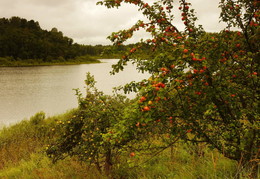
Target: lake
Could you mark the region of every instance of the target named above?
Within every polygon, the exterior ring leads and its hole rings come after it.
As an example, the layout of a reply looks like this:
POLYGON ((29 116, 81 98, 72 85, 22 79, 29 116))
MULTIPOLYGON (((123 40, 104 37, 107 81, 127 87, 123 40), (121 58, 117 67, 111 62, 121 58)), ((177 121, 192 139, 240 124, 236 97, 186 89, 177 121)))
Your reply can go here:
MULTIPOLYGON (((130 64, 131 65, 126 66, 125 70, 115 75, 110 75, 111 65, 116 63, 118 59, 111 59, 107 60, 100 60, 104 63, 92 64, 69 65, 57 66, 46 66, 24 67, 0 67, 0 125, 7 125, 16 123, 24 119, 29 119, 31 116, 40 111, 44 111, 47 116, 55 115, 63 113, 78 106, 77 99, 74 89, 78 88, 83 92, 85 92, 84 85, 85 87, 84 81, 86 78, 86 73, 89 72, 94 75, 97 82, 97 88, 107 94, 112 94, 113 87, 126 84, 131 81, 139 81, 149 76, 146 74, 138 73, 134 66, 130 64)), ((133 94, 128 97, 132 97, 135 95, 133 94)))

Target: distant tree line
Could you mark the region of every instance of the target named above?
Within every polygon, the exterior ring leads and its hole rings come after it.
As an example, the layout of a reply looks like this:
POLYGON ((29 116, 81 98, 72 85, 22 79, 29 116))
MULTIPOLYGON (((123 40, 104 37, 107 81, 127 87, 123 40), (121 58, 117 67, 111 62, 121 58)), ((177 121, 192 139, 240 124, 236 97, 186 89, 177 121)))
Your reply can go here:
POLYGON ((93 45, 81 45, 73 42, 73 39, 70 38, 63 35, 63 33, 56 28, 54 28, 50 31, 45 30, 41 29, 39 23, 33 20, 27 20, 23 18, 17 17, 13 17, 9 19, 5 18, 0 18, 0 57, 11 57, 15 60, 34 59, 40 59, 44 61, 49 61, 57 59, 60 60, 74 59, 78 56, 88 55, 95 56, 101 54, 105 47, 101 45, 91 46, 93 45))

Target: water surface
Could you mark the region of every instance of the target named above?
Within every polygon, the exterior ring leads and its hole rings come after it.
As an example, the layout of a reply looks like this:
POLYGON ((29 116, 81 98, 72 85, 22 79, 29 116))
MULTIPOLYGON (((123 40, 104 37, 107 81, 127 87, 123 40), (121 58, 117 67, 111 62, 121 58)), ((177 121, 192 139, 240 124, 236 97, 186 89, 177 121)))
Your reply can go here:
POLYGON ((84 91, 84 82, 87 72, 91 72, 97 82, 97 88, 103 91, 107 94, 112 94, 112 88, 116 86, 121 85, 134 80, 138 81, 147 77, 148 75, 138 73, 132 65, 128 65, 124 71, 116 75, 112 76, 108 73, 111 71, 111 65, 117 62, 117 59, 113 60, 101 60, 105 63, 93 64, 70 65, 58 66, 48 66, 26 67, 0 67, 0 125, 6 125, 15 123, 31 116, 40 111, 44 111, 48 116, 63 113, 70 109, 77 107, 77 98, 73 89, 79 88, 82 91, 84 91))

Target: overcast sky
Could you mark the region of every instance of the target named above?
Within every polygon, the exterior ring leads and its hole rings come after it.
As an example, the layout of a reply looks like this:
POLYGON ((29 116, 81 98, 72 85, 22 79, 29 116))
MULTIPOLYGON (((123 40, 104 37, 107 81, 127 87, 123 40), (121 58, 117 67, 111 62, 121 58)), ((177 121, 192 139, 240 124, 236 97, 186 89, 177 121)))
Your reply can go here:
MULTIPOLYGON (((107 36, 116 31, 131 27, 139 19, 144 19, 144 18, 134 5, 125 5, 118 9, 108 9, 104 6, 96 5, 97 0, 0 0, 0 17, 9 18, 13 16, 18 16, 22 18, 26 18, 28 20, 33 20, 38 21, 42 29, 50 30, 55 27, 65 35, 71 38, 76 42, 80 44, 89 44, 93 45, 100 44, 111 44, 111 42, 106 39, 107 36)), ((217 31, 224 28, 224 24, 219 24, 219 15, 220 11, 218 8, 218 4, 220 0, 191 0, 187 2, 193 3, 193 7, 197 13, 199 20, 199 24, 203 25, 204 29, 207 31, 217 31)), ((177 20, 178 16, 176 14, 176 20, 175 25, 181 29, 183 26, 181 21, 177 20)), ((140 33, 136 35, 135 39, 140 38, 146 34, 140 33)), ((153 0, 147 0, 147 2, 151 2, 153 0)), ((177 13, 179 12, 176 7, 177 13)))

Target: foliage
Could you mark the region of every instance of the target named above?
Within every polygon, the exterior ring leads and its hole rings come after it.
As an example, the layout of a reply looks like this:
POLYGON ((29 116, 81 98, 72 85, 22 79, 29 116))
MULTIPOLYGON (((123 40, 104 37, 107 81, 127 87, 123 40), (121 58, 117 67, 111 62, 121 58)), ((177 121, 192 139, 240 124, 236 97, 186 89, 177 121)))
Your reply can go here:
POLYGON ((133 46, 132 44, 119 46, 103 45, 81 45, 73 42, 73 39, 70 38, 63 35, 63 33, 56 28, 54 28, 50 31, 45 30, 41 29, 39 23, 32 20, 29 21, 25 19, 18 17, 13 17, 9 19, 4 18, 0 18, 0 66, 24 66, 47 65, 72 64, 89 63, 96 63, 98 58, 120 58, 125 50, 130 50, 133 46))
MULTIPOLYGON (((172 23, 174 18, 172 10, 174 5, 172 1, 164 0, 159 0, 150 5, 140 0, 104 0, 98 4, 105 4, 108 8, 119 7, 123 2, 137 5, 149 22, 138 21, 132 28, 114 33, 109 37, 119 49, 127 39, 132 37, 134 32, 142 28, 151 34, 152 39, 142 40, 129 50, 113 68, 112 74, 122 70, 128 62, 136 63, 138 70, 150 72, 151 78, 138 82, 132 82, 124 87, 125 92, 134 91, 138 92, 138 98, 129 103, 125 101, 120 97, 106 96, 94 88, 94 79, 88 75, 87 82, 87 95, 84 99, 78 92, 79 98, 80 112, 73 118, 60 126, 65 133, 46 151, 54 161, 69 156, 79 156, 82 160, 95 164, 99 170, 110 174, 112 165, 116 164, 119 155, 125 155, 128 151, 133 158, 137 154, 155 156, 171 147, 180 139, 186 142, 191 142, 197 145, 204 143, 217 150, 227 157, 236 161, 238 165, 238 172, 243 168, 251 170, 251 177, 256 177, 259 158, 258 148, 259 144, 259 62, 259 1, 221 1, 219 5, 222 9, 221 20, 227 23, 227 28, 222 31, 214 33, 206 33, 201 26, 197 26, 195 13, 190 4, 184 0, 179 1, 179 7, 185 27, 183 31, 176 28, 172 23), (238 29, 232 31, 232 27, 238 29)), ((133 165, 126 160, 126 164, 133 165)))
POLYGON ((115 45, 120 45, 133 36, 134 32, 142 29, 151 34, 151 38, 140 42, 122 57, 118 64, 113 67, 113 73, 120 72, 128 62, 136 63, 139 70, 151 73, 151 78, 138 83, 132 83, 124 87, 125 92, 134 90, 139 92, 139 103, 135 103, 133 107, 128 110, 128 116, 116 126, 117 131, 116 136, 130 137, 138 132, 146 134, 152 133, 157 134, 170 134, 170 138, 179 137, 187 141, 198 143, 205 142, 213 148, 217 149, 227 157, 236 160, 240 166, 252 169, 252 176, 256 177, 257 164, 259 160, 259 152, 258 148, 260 143, 259 136, 259 61, 260 57, 259 50, 259 13, 260 1, 236 0, 221 0, 220 5, 221 11, 220 20, 227 23, 227 27, 220 32, 212 33, 205 32, 201 26, 197 26, 195 12, 186 0, 179 0, 179 8, 185 28, 181 31, 174 24, 173 1, 163 0, 157 0, 152 5, 140 0, 105 0, 97 4, 103 4, 109 8, 118 7, 123 3, 135 4, 147 19, 147 22, 139 21, 129 29, 114 33, 109 37, 115 45), (135 53, 151 47, 145 58, 135 53), (141 130, 132 130, 135 124, 141 130), (159 127, 154 128, 154 124, 157 120, 159 127))
POLYGON ((32 59, 37 62, 41 60, 45 62, 62 62, 67 61, 70 59, 74 59, 79 56, 89 55, 94 56, 99 56, 105 47, 98 45, 94 46, 88 45, 80 45, 76 43, 73 43, 73 39, 67 37, 63 35, 63 33, 56 28, 54 28, 50 31, 45 30, 41 29, 39 23, 32 20, 28 21, 25 19, 18 17, 13 17, 9 19, 3 18, 0 19, 0 57, 11 57, 12 59, 9 63, 14 63, 17 61, 24 61, 28 59, 32 59))
MULTIPOLYGON (((222 155, 215 151, 208 151, 204 149, 201 150, 205 152, 204 156, 198 157, 192 150, 191 146, 187 145, 186 147, 181 144, 175 146, 172 150, 168 150, 145 163, 137 167, 131 168, 126 164, 119 168, 114 175, 114 178, 118 178, 122 177, 129 178, 182 178, 194 178, 199 175, 202 178, 232 178, 236 173, 234 162, 231 161, 223 157, 222 155)), ((96 168, 90 166, 86 163, 82 163, 76 158, 71 158, 69 157, 54 164, 51 161, 43 152, 35 150, 36 152, 31 153, 28 157, 23 157, 19 162, 15 163, 11 162, 3 168, 0 169, 0 178, 74 178, 108 178, 99 174, 96 168)), ((144 155, 140 160, 143 161, 147 160, 147 156, 144 155)), ((132 162, 137 161, 137 157, 131 158, 132 162)), ((124 160, 129 160, 129 156, 123 156, 124 160)), ((8 149, 12 151, 13 147, 8 149)), ((9 160, 6 156, 5 160, 9 160)), ((24 147, 19 145, 18 145, 20 147, 24 147)))
POLYGON ((77 93, 79 102, 79 110, 76 115, 66 121, 60 121, 60 125, 57 130, 61 130, 64 134, 48 148, 47 153, 53 160, 55 162, 68 156, 78 156, 83 161, 88 161, 90 164, 94 164, 100 171, 103 170, 107 172, 111 171, 111 166, 117 162, 115 159, 120 145, 120 141, 116 140, 114 144, 103 138, 103 134, 112 133, 109 129, 122 119, 122 109, 130 102, 120 95, 114 96, 108 96, 103 94, 103 92, 99 92, 95 87, 95 82, 93 77, 88 72, 86 81, 87 89, 86 87, 87 92, 86 97, 82 97, 82 95, 77 89, 77 93))
POLYGON ((42 112, 37 113, 28 120, 24 120, 14 125, 2 128, 0 131, 0 178, 72 178, 76 176, 78 178, 101 178, 97 170, 88 166, 89 165, 84 164, 75 158, 69 158, 57 164, 52 164, 52 162, 46 155, 44 151, 50 141, 61 135, 60 131, 53 130, 59 123, 59 121, 64 121, 72 117, 77 111, 73 110, 63 114, 46 118, 44 113, 42 112))
POLYGON ((5 165, 8 165, 8 161, 12 161, 14 164, 20 161, 21 158, 24 158, 29 155, 28 151, 32 152, 36 146, 39 146, 41 142, 40 140, 35 140, 43 137, 41 135, 45 133, 45 132, 50 129, 46 126, 42 127, 40 123, 38 126, 38 122, 40 122, 42 118, 43 113, 39 113, 37 116, 42 116, 38 119, 37 117, 33 118, 32 117, 32 122, 27 121, 23 121, 18 124, 8 128, 4 127, 0 132, 0 166, 1 170, 5 165), (20 146, 21 147, 16 147, 16 146, 20 146), (12 148, 12 150, 9 149, 12 148))
MULTIPOLYGON (((51 141, 59 140, 65 130, 60 125, 60 121, 65 123, 78 114, 76 109, 61 115, 46 118, 44 113, 40 112, 36 114, 29 120, 25 120, 12 126, 6 127, 0 130, 0 178, 94 178, 109 178, 99 173, 95 166, 89 166, 88 162, 81 162, 77 156, 72 157, 68 157, 53 164, 50 158, 47 157, 44 151, 51 141)), ((127 150, 128 146, 126 146, 125 152, 119 152, 115 162, 120 164, 118 167, 114 167, 113 178, 195 178, 199 176, 201 178, 232 178, 238 175, 236 168, 235 162, 226 158, 220 153, 215 150, 208 149, 205 144, 195 145, 179 142, 168 148, 162 152, 155 155, 147 153, 143 153, 143 151, 135 151, 136 156, 129 156, 130 152, 137 145, 141 145, 137 141, 133 146, 129 146, 129 150, 127 150)), ((239 173, 247 174, 245 169, 239 173)), ((153 137, 151 141, 157 143, 153 137)))

